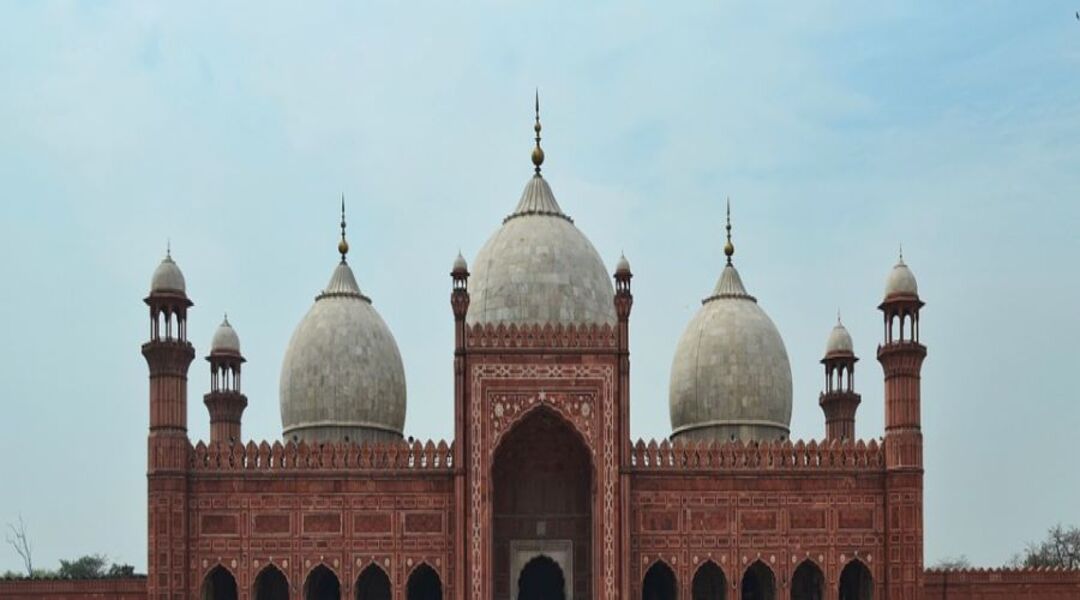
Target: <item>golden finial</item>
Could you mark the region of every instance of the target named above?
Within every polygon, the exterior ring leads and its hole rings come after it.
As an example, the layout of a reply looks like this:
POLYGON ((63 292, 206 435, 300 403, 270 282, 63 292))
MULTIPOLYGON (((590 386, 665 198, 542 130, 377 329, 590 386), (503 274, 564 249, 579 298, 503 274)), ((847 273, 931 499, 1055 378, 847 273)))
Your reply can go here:
POLYGON ((540 145, 541 138, 540 133, 542 128, 539 115, 539 107, 538 90, 537 88, 535 100, 535 121, 534 130, 536 135, 535 139, 536 145, 532 152, 532 161, 535 167, 535 172, 538 176, 541 171, 541 166, 544 161, 544 152, 540 145))
POLYGON ((341 255, 342 262, 345 262, 349 247, 346 237, 345 203, 344 194, 342 194, 341 203, 341 220, 340 224, 341 230, 341 239, 338 245, 338 250, 341 255))
POLYGON ((727 240, 724 248, 724 252, 727 258, 727 265, 732 265, 732 259, 735 249, 732 241, 731 232, 732 227, 731 222, 730 197, 727 198, 727 215, 726 230, 727 240))

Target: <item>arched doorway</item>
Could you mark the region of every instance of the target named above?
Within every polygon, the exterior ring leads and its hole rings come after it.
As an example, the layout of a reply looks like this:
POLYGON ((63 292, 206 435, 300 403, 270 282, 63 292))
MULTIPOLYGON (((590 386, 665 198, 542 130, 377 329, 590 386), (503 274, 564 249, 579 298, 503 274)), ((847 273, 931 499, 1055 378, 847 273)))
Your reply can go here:
POLYGON ((760 561, 755 561, 746 571, 743 576, 741 590, 741 600, 775 600, 776 594, 775 576, 770 568, 760 561))
POLYGON ((253 596, 254 600, 288 600, 289 596, 288 583, 284 575, 276 566, 271 564, 265 567, 257 576, 253 588, 253 596))
POLYGON ((219 565, 213 569, 206 575, 202 588, 202 596, 203 600, 238 600, 236 581, 232 574, 222 566, 219 565))
POLYGON ((496 450, 492 465, 493 541, 493 581, 496 598, 514 598, 517 593, 515 588, 523 571, 512 572, 537 554, 543 554, 557 564, 565 581, 565 597, 577 600, 591 598, 592 480, 591 454, 579 435, 563 417, 547 407, 542 406, 532 410, 507 432, 496 450), (565 550, 556 556, 542 549, 560 546, 565 550), (572 561, 562 562, 560 557, 572 557, 572 561))
POLYGON ((824 575, 818 566, 812 560, 805 560, 798 567, 792 576, 791 595, 791 600, 822 600, 824 596, 824 575))
POLYGON ((839 585, 839 600, 872 600, 873 590, 873 583, 871 574, 868 568, 859 560, 853 560, 842 570, 839 585))
POLYGON ((677 585, 674 573, 668 565, 661 561, 657 561, 649 569, 644 576, 642 584, 642 600, 677 600, 677 585))
POLYGON ((692 581, 692 600, 726 600, 727 583, 724 574, 717 564, 711 561, 706 561, 697 570, 692 581))
POLYGON ((556 562, 549 557, 541 555, 534 558, 527 563, 522 570, 517 582, 517 600, 566 600, 566 584, 562 570, 556 562))
POLYGON ((305 600, 340 600, 340 583, 335 573, 324 565, 317 565, 308 575, 304 587, 304 596, 305 600))
POLYGON ((428 564, 420 564, 410 575, 407 584, 407 600, 442 600, 442 586, 440 577, 428 564))
POLYGON ((386 573, 377 565, 373 563, 367 566, 361 573, 357 580, 355 588, 355 596, 356 600, 391 600, 391 586, 389 578, 386 573))

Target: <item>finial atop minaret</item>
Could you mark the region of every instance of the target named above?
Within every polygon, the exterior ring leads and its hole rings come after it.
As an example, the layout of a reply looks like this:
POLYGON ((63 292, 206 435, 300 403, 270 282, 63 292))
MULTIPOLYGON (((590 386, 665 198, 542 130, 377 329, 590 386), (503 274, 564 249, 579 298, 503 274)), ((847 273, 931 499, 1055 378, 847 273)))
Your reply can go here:
POLYGON ((540 145, 541 138, 540 133, 542 128, 539 115, 539 107, 538 90, 537 88, 535 100, 535 121, 534 130, 536 135, 535 139, 536 145, 532 152, 532 161, 534 165, 536 174, 540 175, 542 165, 544 161, 544 152, 540 145))
POLYGON ((731 232, 732 227, 731 222, 730 197, 727 198, 727 213, 726 232, 727 240, 724 248, 724 252, 727 258, 727 265, 732 265, 732 259, 735 249, 732 241, 731 232))
POLYGON ((349 250, 349 246, 346 237, 345 203, 344 195, 342 192, 341 205, 341 220, 340 224, 341 230, 341 239, 338 245, 338 249, 341 256, 342 263, 346 261, 346 256, 349 250))

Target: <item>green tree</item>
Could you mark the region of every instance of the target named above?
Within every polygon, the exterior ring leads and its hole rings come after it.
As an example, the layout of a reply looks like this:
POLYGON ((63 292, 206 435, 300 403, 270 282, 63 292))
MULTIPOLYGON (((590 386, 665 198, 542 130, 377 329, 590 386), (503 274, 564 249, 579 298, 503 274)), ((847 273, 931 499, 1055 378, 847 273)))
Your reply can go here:
POLYGON ((1022 567, 1054 567, 1074 569, 1080 568, 1080 528, 1075 526, 1065 527, 1059 524, 1048 530, 1046 538, 1039 542, 1029 543, 1021 559, 1022 567))
POLYGON ((106 575, 109 563, 106 556, 98 554, 86 555, 72 561, 62 560, 60 568, 57 572, 58 577, 66 579, 87 579, 100 578, 106 575))

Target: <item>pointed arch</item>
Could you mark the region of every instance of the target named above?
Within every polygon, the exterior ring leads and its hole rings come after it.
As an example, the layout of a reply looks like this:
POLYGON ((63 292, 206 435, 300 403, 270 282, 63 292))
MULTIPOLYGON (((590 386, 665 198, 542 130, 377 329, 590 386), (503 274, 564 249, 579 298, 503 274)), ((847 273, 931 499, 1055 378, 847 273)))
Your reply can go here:
POLYGON ((839 600, 872 600, 873 594, 873 579, 870 569, 858 558, 852 558, 845 566, 841 572, 839 583, 839 600))
POLYGON ((238 600, 238 592, 235 578, 231 571, 223 565, 219 564, 208 571, 203 580, 201 596, 202 600, 238 600))
POLYGON ((741 585, 741 600, 776 600, 776 585, 775 576, 771 568, 760 560, 756 560, 743 573, 741 585))
POLYGON ((791 600, 823 600, 825 592, 825 578, 821 569, 812 559, 808 558, 800 563, 794 571, 791 580, 791 600))
POLYGON ((286 575, 274 563, 268 563, 255 577, 252 589, 252 596, 253 600, 289 600, 289 583, 286 575))
POLYGON ((521 570, 515 586, 516 592, 514 596, 518 600, 565 600, 568 585, 563 570, 557 562, 547 555, 539 554, 532 558, 521 570))
POLYGON ((308 572, 304 585, 304 600, 341 600, 341 588, 340 581, 336 573, 325 564, 318 564, 308 572))
POLYGON ((698 567, 693 577, 691 588, 692 600, 727 600, 727 579, 721 567, 712 560, 707 560, 698 567))
POLYGON ((372 561, 360 574, 357 579, 355 587, 355 600, 391 600, 392 597, 391 584, 388 574, 376 563, 372 561))
POLYGON ((437 571, 426 562, 420 562, 413 569, 409 575, 406 586, 406 600, 442 600, 443 594, 441 579, 437 571))
POLYGON ((661 559, 654 562, 645 573, 642 582, 642 600, 676 600, 678 596, 677 580, 674 572, 666 562, 661 559))

